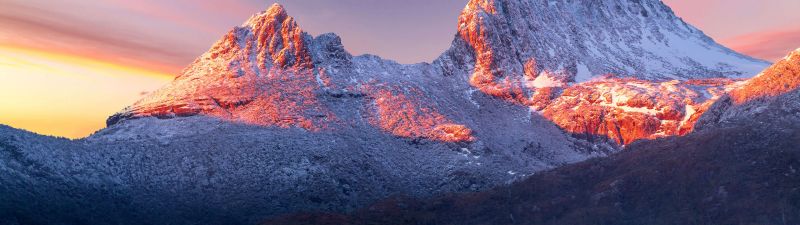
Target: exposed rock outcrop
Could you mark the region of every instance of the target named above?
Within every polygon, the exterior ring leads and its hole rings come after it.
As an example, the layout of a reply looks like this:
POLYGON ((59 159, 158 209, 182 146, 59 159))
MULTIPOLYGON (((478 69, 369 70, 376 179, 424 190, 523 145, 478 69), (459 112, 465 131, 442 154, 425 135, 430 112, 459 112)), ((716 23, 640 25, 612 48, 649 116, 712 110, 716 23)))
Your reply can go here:
POLYGON ((656 82, 640 80, 633 78, 623 78, 586 82, 563 89, 562 94, 545 105, 535 105, 540 108, 543 116, 549 119, 565 130, 586 139, 601 138, 608 138, 616 143, 625 145, 641 139, 652 139, 660 137, 684 135, 692 131, 695 122, 704 111, 729 89, 738 84, 731 79, 718 79, 656 82))

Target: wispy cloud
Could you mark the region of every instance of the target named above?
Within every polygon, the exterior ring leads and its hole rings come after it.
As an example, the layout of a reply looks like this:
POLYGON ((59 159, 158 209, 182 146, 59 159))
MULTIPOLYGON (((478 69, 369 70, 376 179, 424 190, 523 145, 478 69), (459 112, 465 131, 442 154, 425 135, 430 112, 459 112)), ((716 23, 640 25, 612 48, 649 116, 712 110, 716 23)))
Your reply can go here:
POLYGON ((205 32, 211 35, 219 35, 219 28, 209 23, 208 19, 212 18, 216 18, 238 12, 233 9, 242 9, 241 4, 234 1, 229 1, 223 2, 203 0, 196 1, 176 0, 166 2, 162 1, 144 0, 133 1, 127 0, 106 0, 121 9, 137 13, 163 21, 177 24, 181 26, 205 32))
POLYGON ((772 61, 776 61, 783 57, 789 52, 800 47, 800 28, 789 28, 789 29, 773 31, 752 33, 728 39, 722 41, 722 43, 739 52, 755 57, 772 61))
POLYGON ((138 29, 134 26, 128 27, 120 27, 98 20, 87 17, 82 17, 34 5, 16 4, 12 2, 5 2, 0 10, 0 44, 9 45, 14 45, 99 58, 137 66, 156 67, 155 69, 168 70, 173 73, 189 62, 198 55, 202 48, 169 40, 161 40, 146 30, 138 29))
MULTIPOLYGON (((189 63, 229 29, 274 2, 281 2, 287 6, 306 31, 313 33, 335 32, 341 36, 346 47, 354 54, 371 53, 409 63, 431 60, 439 55, 451 41, 457 15, 464 1, 428 1, 424 0, 390 1, 272 0, 268 1, 258 0, 95 0, 73 1, 25 0, 1 0, 0 5, 0 43, 102 58, 129 65, 147 67, 173 73, 189 63)), ((784 27, 797 27, 796 16, 786 16, 787 13, 770 13, 799 4, 796 0, 776 0, 768 6, 756 0, 699 0, 695 1, 665 0, 680 15, 712 36, 733 48, 756 57, 774 60, 799 43, 791 43, 798 31, 763 33, 754 31, 784 27), (763 9, 753 10, 755 6, 763 6, 763 9), (775 19, 785 15, 788 19, 775 19)))
POLYGON ((754 57, 769 60, 775 60, 781 58, 790 51, 800 46, 800 14, 796 13, 800 5, 800 0, 772 0, 768 1, 754 0, 663 0, 680 16, 693 25, 699 28, 721 43, 735 50, 754 57))

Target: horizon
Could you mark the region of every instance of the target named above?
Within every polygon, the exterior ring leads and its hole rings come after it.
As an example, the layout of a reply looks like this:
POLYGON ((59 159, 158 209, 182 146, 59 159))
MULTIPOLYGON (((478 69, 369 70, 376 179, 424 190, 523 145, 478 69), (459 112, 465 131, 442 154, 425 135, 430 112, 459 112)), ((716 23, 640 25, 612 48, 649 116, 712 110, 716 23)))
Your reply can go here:
MULTIPOLYGON (((251 1, 227 2, 221 7, 219 2, 199 1, 193 11, 177 13, 175 2, 133 1, 116 0, 109 3, 75 3, 70 7, 44 7, 43 1, 12 1, 0 9, 0 36, 0 82, 0 123, 42 134, 79 138, 105 127, 105 118, 170 81, 175 73, 205 51, 230 28, 238 25, 251 15, 265 9, 272 4, 251 1), (126 19, 88 23, 99 14, 109 16, 115 13, 126 19), (56 21, 39 15, 58 15, 65 21, 56 21), (93 28, 112 32, 99 35, 93 28), (208 12, 219 12, 214 16, 208 16, 208 12), (114 26, 119 22, 124 26, 114 26)), ((356 4, 316 0, 312 1, 275 1, 284 5, 290 15, 296 18, 301 28, 312 35, 333 32, 342 37, 346 49, 355 55, 372 54, 403 63, 430 62, 449 47, 455 33, 457 17, 466 1, 409 2, 381 1, 360 2, 356 4), (415 11, 420 16, 409 16, 410 9, 415 11)), ((666 0, 677 15, 729 48, 756 57, 774 61, 799 46, 791 46, 791 41, 800 40, 800 18, 777 20, 773 18, 799 17, 789 9, 800 8, 800 2, 788 0, 775 2, 769 10, 746 10, 758 1, 741 0, 734 3, 715 0, 691 1, 666 0), (708 10, 723 5, 730 10, 708 10), (743 19, 748 22, 731 22, 731 18, 743 19), (744 10, 754 15, 741 16, 744 10)))

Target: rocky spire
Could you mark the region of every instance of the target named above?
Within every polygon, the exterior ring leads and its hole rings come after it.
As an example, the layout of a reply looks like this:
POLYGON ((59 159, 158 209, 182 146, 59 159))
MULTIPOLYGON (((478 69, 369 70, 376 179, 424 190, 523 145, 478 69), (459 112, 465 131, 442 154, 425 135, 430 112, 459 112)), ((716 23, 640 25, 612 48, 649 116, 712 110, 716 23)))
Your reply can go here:
POLYGON ((242 24, 242 27, 253 27, 260 23, 264 22, 275 21, 283 21, 289 18, 291 18, 288 14, 283 6, 277 3, 275 3, 266 10, 259 13, 255 14, 242 24))
POLYGON ((184 74, 198 74, 202 71, 207 71, 209 66, 214 71, 235 70, 229 71, 234 78, 249 73, 259 74, 264 73, 273 68, 282 69, 313 69, 313 63, 309 48, 311 38, 298 26, 293 17, 289 16, 283 6, 274 3, 270 8, 252 16, 242 25, 231 30, 220 40, 213 45, 209 51, 187 68, 184 74), (224 64, 218 62, 231 62, 224 64))
POLYGON ((274 65, 283 68, 293 66, 304 68, 309 68, 313 67, 313 63, 311 59, 311 55, 308 50, 308 45, 307 41, 311 38, 298 26, 293 17, 289 16, 281 4, 273 4, 269 9, 252 17, 242 26, 250 29, 254 37, 248 42, 255 42, 256 48, 258 52, 258 59, 260 64, 267 64, 269 60, 274 65))

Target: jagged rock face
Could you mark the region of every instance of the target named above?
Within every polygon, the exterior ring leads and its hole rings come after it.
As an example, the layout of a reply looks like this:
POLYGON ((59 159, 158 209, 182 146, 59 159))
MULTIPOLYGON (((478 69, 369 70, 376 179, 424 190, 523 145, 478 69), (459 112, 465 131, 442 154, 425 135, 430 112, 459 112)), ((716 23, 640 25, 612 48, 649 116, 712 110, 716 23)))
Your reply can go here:
MULTIPOLYGON (((474 72, 471 79, 476 83, 497 82, 523 83, 521 78, 525 76, 537 77, 539 73, 560 73, 568 81, 582 82, 601 75, 610 74, 647 80, 661 80, 724 77, 748 77, 754 75, 769 64, 734 52, 718 44, 695 28, 685 23, 659 0, 626 1, 596 0, 567 1, 563 0, 533 1, 501 0, 471 0, 459 18, 457 44, 449 51, 462 51, 458 48, 470 47, 474 54, 474 72), (530 62, 535 62, 534 68, 528 68, 530 62)), ((450 58, 458 55, 445 55, 450 58)))
POLYGON ((275 5, 268 10, 252 17, 244 24, 231 30, 206 53, 201 56, 185 69, 181 73, 172 83, 137 102, 122 114, 109 122, 115 122, 123 117, 133 118, 150 116, 161 117, 188 116, 202 114, 249 123, 287 127, 296 126, 314 130, 321 129, 336 121, 335 116, 317 98, 314 92, 323 87, 326 78, 317 76, 308 46, 312 43, 312 38, 304 33, 297 25, 293 18, 288 16, 280 5, 275 5))
POLYGON ((350 121, 342 120, 325 104, 320 100, 320 96, 346 94, 375 100, 360 107, 370 117, 365 119, 388 132, 407 138, 425 138, 449 142, 466 142, 474 140, 468 127, 456 123, 437 112, 436 107, 418 107, 426 102, 421 91, 412 91, 412 97, 384 88, 372 88, 363 80, 353 83, 352 58, 342 47, 340 39, 334 35, 324 35, 315 39, 303 32, 292 17, 288 16, 283 7, 276 4, 265 11, 253 16, 241 26, 233 29, 181 73, 174 82, 141 100, 122 113, 111 118, 109 125, 125 119, 153 116, 163 118, 190 116, 201 114, 233 121, 266 126, 299 127, 313 131, 332 130, 339 126, 353 125, 350 121), (330 74, 338 75, 334 80, 330 74))
POLYGON ((711 103, 721 95, 719 90, 735 83, 731 80, 719 79, 709 83, 696 85, 717 77, 746 77, 754 75, 768 64, 734 52, 716 43, 697 29, 685 23, 660 1, 555 1, 472 0, 468 3, 459 18, 458 33, 452 47, 434 63, 441 66, 444 75, 464 75, 472 87, 488 95, 533 108, 568 132, 584 137, 601 136, 622 144, 645 138, 685 134, 691 131, 694 123, 711 103), (596 101, 597 96, 612 95, 638 101, 637 106, 630 107, 625 103, 596 101))
POLYGON ((584 82, 611 74, 616 77, 630 77, 646 80, 656 81, 722 77, 750 77, 768 64, 734 52, 716 43, 697 29, 683 22, 665 5, 657 0, 631 1, 587 1, 558 1, 472 0, 466 7, 459 18, 458 35, 452 48, 439 59, 447 75, 454 70, 469 70, 469 84, 487 94, 526 105, 536 103, 535 93, 538 88, 584 82), (451 65, 464 63, 473 65, 451 65))
POLYGON ((532 106, 541 110, 542 115, 554 122, 566 131, 590 140, 597 137, 607 138, 619 144, 627 144, 640 139, 650 139, 668 136, 685 135, 692 131, 694 123, 704 111, 729 89, 738 84, 731 79, 719 79, 655 82, 627 78, 625 79, 610 79, 583 83, 569 87, 563 90, 561 95, 545 104, 532 106))

